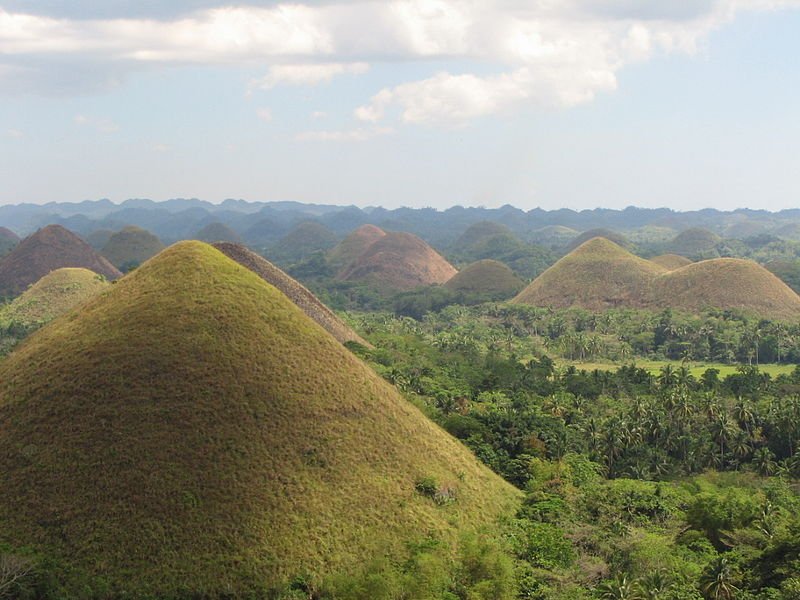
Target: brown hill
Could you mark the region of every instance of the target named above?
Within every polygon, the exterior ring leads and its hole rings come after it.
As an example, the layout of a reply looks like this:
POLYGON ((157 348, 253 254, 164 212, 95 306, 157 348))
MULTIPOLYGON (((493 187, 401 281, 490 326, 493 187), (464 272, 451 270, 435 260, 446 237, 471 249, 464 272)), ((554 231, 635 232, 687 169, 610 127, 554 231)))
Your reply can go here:
POLYGON ((274 587, 301 575, 317 581, 329 575, 352 572, 377 556, 393 562, 405 560, 410 543, 434 539, 454 554, 460 536, 490 526, 517 509, 519 493, 480 463, 463 445, 439 428, 275 288, 205 243, 183 242, 170 247, 80 309, 50 322, 0 364, 0 537, 4 550, 43 558, 37 566, 44 581, 58 580, 60 598, 276 598, 274 587), (416 490, 423 477, 444 489, 452 501, 441 504, 416 490))
POLYGON ((9 254, 0 261, 0 296, 15 296, 21 293, 31 285, 53 270, 65 267, 78 267, 87 269, 111 279, 117 279, 122 275, 111 263, 92 249, 89 245, 76 235, 60 225, 49 225, 39 230, 25 239, 9 254))
POLYGON ((633 307, 646 307, 649 303, 649 287, 654 278, 665 272, 664 267, 635 256, 602 236, 588 241, 557 262, 538 277, 514 298, 512 302, 557 308, 578 306, 591 310, 602 310, 618 306, 633 307))
POLYGON ((376 226, 366 223, 352 232, 343 240, 333 248, 329 252, 327 257, 329 264, 338 269, 347 265, 360 256, 373 243, 386 235, 386 232, 376 226))
POLYGON ((686 257, 674 254, 663 254, 650 259, 653 262, 669 270, 674 270, 693 263, 692 261, 686 257))
POLYGON ((780 319, 800 319, 800 297, 782 281, 763 267, 752 261, 730 258, 719 258, 691 264, 670 272, 656 279, 653 284, 652 297, 654 306, 669 307, 694 312, 710 308, 748 312, 763 318, 780 319))
POLYGON ((510 268, 501 262, 490 259, 485 259, 470 264, 456 274, 444 284, 449 290, 480 294, 496 295, 507 298, 519 292, 524 286, 524 282, 516 276, 510 268))
POLYGON ((341 343, 352 341, 371 347, 369 343, 364 340, 304 286, 267 260, 242 245, 228 242, 217 242, 212 245, 227 256, 241 265, 247 268, 269 283, 277 288, 291 300, 308 316, 319 324, 341 343))
POLYGON ((339 278, 350 281, 365 281, 378 287, 405 290, 427 285, 442 284, 449 280, 457 272, 455 268, 425 242, 413 234, 393 232, 387 234, 369 246, 366 251, 349 265, 340 273, 339 278))

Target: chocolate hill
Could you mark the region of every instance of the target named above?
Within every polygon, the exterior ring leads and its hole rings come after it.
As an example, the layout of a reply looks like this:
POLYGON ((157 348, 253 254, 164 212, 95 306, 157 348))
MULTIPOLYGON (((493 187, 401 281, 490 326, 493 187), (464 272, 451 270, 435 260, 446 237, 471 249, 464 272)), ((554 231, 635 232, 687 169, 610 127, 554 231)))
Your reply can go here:
POLYGON ((210 243, 218 241, 223 241, 237 243, 241 243, 241 238, 231 227, 219 222, 212 222, 202 228, 194 234, 194 239, 210 243))
POLYGON ((693 263, 692 261, 686 257, 675 254, 663 254, 650 259, 653 262, 669 270, 674 270, 693 263))
POLYGON ((369 246, 364 253, 352 262, 340 273, 339 278, 348 281, 363 281, 384 289, 407 290, 426 285, 443 284, 457 272, 455 268, 425 242, 413 234, 393 232, 387 234, 369 246))
POLYGON ((443 285, 451 290, 503 298, 508 298, 519 292, 524 286, 524 282, 516 276, 508 266, 496 260, 485 259, 470 264, 456 274, 443 285))
POLYGON ((0 296, 15 296, 23 292, 31 285, 53 270, 65 267, 74 267, 87 269, 111 279, 119 278, 122 274, 107 260, 92 249, 89 245, 76 235, 60 225, 48 225, 21 241, 17 247, 0 261, 0 296))
POLYGON ((268 598, 272 587, 297 576, 322 576, 354 569, 377 555, 399 561, 412 541, 431 535, 450 545, 463 533, 488 524, 516 509, 519 493, 480 463, 466 448, 434 424, 274 287, 205 243, 183 242, 170 247, 99 296, 36 332, 0 364, 0 468, 5 482, 0 493, 0 538, 11 551, 22 546, 48 559, 43 564, 58 569, 65 597, 268 598), (416 491, 414 483, 425 476, 456 488, 455 501, 443 506, 416 491))
POLYGON ((386 235, 386 232, 374 225, 366 224, 358 228, 352 232, 343 240, 333 248, 329 252, 327 257, 329 264, 335 268, 341 268, 347 265, 357 258, 373 243, 386 235))
POLYGON ((134 226, 128 226, 110 236, 101 252, 111 263, 118 268, 137 266, 163 250, 164 246, 158 238, 147 230, 134 226))
POLYGON ((371 346, 346 324, 311 292, 300 283, 264 258, 242 245, 228 242, 218 242, 212 245, 228 257, 252 271, 279 290, 291 300, 308 316, 324 328, 335 338, 342 343, 353 341, 366 346, 371 346))
POLYGON ((554 264, 526 287, 513 301, 520 303, 559 308, 578 306, 591 310, 602 310, 615 307, 644 307, 649 305, 649 290, 652 279, 666 271, 663 267, 634 255, 604 237, 597 237, 586 242, 554 264))
POLYGON ((691 228, 683 231, 676 236, 668 246, 669 252, 683 256, 694 258, 708 257, 713 255, 716 256, 716 246, 722 240, 719 236, 709 230, 701 228, 691 228))

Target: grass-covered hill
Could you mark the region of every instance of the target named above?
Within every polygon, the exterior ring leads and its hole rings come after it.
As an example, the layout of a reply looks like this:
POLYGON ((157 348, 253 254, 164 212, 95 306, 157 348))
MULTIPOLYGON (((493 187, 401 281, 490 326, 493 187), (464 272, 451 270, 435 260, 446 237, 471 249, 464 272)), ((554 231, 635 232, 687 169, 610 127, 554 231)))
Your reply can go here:
POLYGON ((784 282, 796 292, 800 293, 800 259, 795 259, 791 260, 772 260, 763 265, 764 267, 784 282))
POLYGON ((20 239, 14 232, 4 227, 0 227, 0 257, 8 253, 19 243, 20 239))
POLYGON ((490 221, 480 221, 470 226, 457 238, 452 247, 452 250, 457 253, 467 252, 476 246, 497 235, 508 235, 513 236, 512 231, 506 226, 502 224, 490 221))
POLYGON ((445 283, 445 287, 453 291, 503 298, 511 297, 520 291, 524 286, 524 282, 516 276, 508 266, 496 260, 486 259, 472 263, 457 273, 445 283))
POLYGON ((242 241, 238 233, 229 226, 220 222, 213 222, 206 225, 196 232, 193 237, 194 239, 210 243, 218 241, 223 241, 237 243, 241 243, 242 241))
POLYGON ((338 239, 335 233, 323 224, 313 221, 305 221, 298 224, 282 237, 269 249, 268 256, 281 264, 290 264, 301 260, 316 252, 327 251, 336 246, 338 239))
POLYGON ((98 229, 87 234, 84 239, 92 248, 100 252, 114 233, 114 230, 108 229, 98 229))
POLYGON ((709 230, 701 228, 690 228, 679 233, 668 245, 668 252, 691 258, 708 258, 718 256, 717 245, 723 240, 718 235, 709 230))
POLYGON ((653 262, 669 270, 674 270, 690 264, 693 262, 686 257, 675 254, 664 254, 649 259, 653 262))
POLYGON ((580 232, 571 228, 559 225, 549 225, 532 231, 529 235, 530 239, 536 243, 552 249, 564 247, 572 240, 579 236, 580 232))
POLYGON ((694 313, 710 308, 735 310, 752 314, 762 318, 781 320, 797 320, 800 316, 800 297, 780 279, 753 261, 729 258, 721 258, 698 262, 670 272, 654 281, 652 295, 652 301, 655 306, 671 307, 694 313))
POLYGON ((144 229, 134 226, 128 226, 110 236, 101 252, 113 265, 124 271, 137 266, 164 249, 164 245, 156 236, 144 229))
POLYGON ((649 291, 652 280, 665 271, 664 267, 638 257, 603 237, 598 237, 588 241, 561 259, 538 277, 514 298, 513 302, 558 308, 576 306, 592 310, 602 310, 618 306, 644 307, 649 304, 649 291))
POLYGON ((75 267, 88 269, 104 276, 109 279, 118 279, 122 274, 111 263, 92 249, 89 245, 76 235, 60 225, 48 225, 21 241, 15 249, 0 261, 0 297, 10 297, 19 295, 31 285, 52 271, 64 267, 75 267))
POLYGON ((367 346, 371 345, 364 340, 324 304, 311 292, 296 280, 262 257, 242 245, 228 242, 218 242, 212 245, 228 257, 252 271, 279 290, 291 300, 308 316, 324 328, 341 343, 353 341, 367 346))
POLYGON ((43 277, 22 294, 7 305, 0 307, 0 328, 14 327, 29 330, 45 324, 79 304, 94 296, 110 286, 107 280, 102 276, 83 268, 62 268, 51 272, 43 277))
POLYGON ((632 244, 625 236, 618 232, 604 228, 595 228, 583 232, 572 239, 566 247, 566 252, 571 252, 581 246, 586 242, 595 238, 604 238, 623 248, 630 249, 632 244))
POLYGON ((427 418, 274 287, 212 247, 199 242, 183 242, 170 247, 99 296, 36 332, 0 364, 0 463, 4 481, 0 494, 0 540, 11 549, 26 547, 66 588, 66 597, 267 598, 269 587, 296 576, 312 577, 358 568, 376 556, 401 559, 409 543, 431 536, 451 543, 463 532, 488 524, 517 507, 517 492, 427 418))
POLYGON ((338 278, 348 281, 363 281, 382 289, 407 290, 426 285, 443 284, 456 274, 457 270, 430 246, 414 234, 393 232, 387 234, 369 246, 365 252, 343 269, 338 278))
POLYGON ((335 268, 339 269, 347 265, 364 253, 369 246, 376 241, 387 234, 382 229, 374 225, 366 224, 358 228, 352 232, 343 240, 330 250, 327 256, 328 263, 335 268))

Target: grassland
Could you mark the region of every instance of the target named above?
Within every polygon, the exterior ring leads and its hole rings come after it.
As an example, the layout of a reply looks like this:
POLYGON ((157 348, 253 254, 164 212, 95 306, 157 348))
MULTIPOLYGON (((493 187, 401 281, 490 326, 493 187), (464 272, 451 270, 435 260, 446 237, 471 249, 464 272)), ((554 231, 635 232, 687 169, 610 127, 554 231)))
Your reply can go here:
POLYGON ((48 558, 67 586, 66 597, 264 597, 272 586, 303 572, 311 577, 358 568, 372 556, 402 557, 408 543, 430 535, 452 544, 462 533, 488 525, 517 508, 519 494, 433 423, 270 284, 206 244, 184 241, 164 251, 101 295, 39 330, 0 364, 0 468, 0 540, 12 547, 25 546, 48 558), (455 501, 441 505, 415 491, 419 478, 429 478, 452 492, 455 501))
MULTIPOLYGON (((721 378, 737 372, 738 365, 719 363, 704 363, 694 362, 684 363, 680 361, 636 360, 624 364, 633 364, 650 372, 655 375, 659 373, 663 367, 669 365, 676 368, 686 365, 693 376, 699 377, 709 368, 719 369, 721 378)), ((594 370, 615 371, 624 363, 592 362, 581 362, 557 359, 556 364, 560 367, 573 366, 578 369, 590 371, 594 370)), ((786 364, 761 364, 757 366, 761 372, 766 373, 773 377, 780 375, 788 375, 795 369, 794 365, 786 364)))

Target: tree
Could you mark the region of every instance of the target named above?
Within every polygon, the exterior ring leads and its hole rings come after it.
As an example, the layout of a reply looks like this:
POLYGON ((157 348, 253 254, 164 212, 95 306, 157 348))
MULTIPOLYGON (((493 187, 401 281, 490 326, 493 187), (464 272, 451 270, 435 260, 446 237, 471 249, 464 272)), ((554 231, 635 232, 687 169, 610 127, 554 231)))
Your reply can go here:
POLYGON ((733 571, 727 557, 722 556, 715 559, 701 577, 700 584, 701 590, 705 597, 711 600, 731 600, 739 590, 733 583, 733 571))

